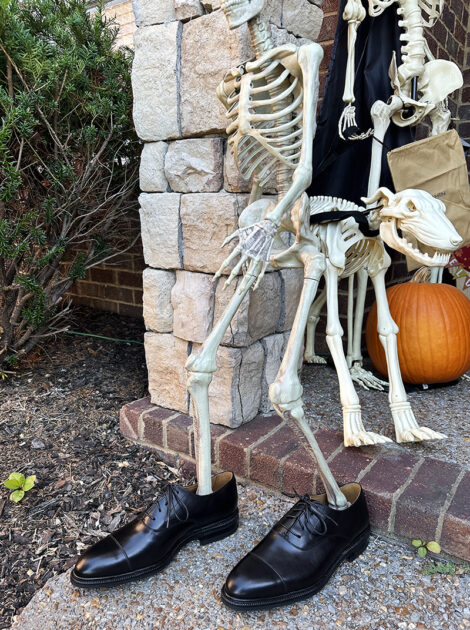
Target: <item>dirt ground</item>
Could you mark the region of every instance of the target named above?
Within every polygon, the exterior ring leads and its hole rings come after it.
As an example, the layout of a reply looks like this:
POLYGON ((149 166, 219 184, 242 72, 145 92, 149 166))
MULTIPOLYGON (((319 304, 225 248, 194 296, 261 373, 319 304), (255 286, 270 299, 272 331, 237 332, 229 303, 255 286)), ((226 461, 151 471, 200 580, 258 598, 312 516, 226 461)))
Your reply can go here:
MULTIPOLYGON (((170 480, 181 479, 176 471, 159 462, 156 456, 129 443, 119 433, 119 410, 123 404, 147 395, 147 378, 143 345, 64 334, 49 342, 13 375, 0 383, 0 482, 6 480, 12 471, 37 476, 36 486, 17 505, 8 500, 10 492, 2 484, 0 491, 0 628, 8 628, 13 614, 22 609, 32 596, 49 578, 73 565, 79 552, 126 521, 153 501, 170 480)), ((82 332, 143 342, 143 321, 84 309, 79 314, 73 329, 82 332)))

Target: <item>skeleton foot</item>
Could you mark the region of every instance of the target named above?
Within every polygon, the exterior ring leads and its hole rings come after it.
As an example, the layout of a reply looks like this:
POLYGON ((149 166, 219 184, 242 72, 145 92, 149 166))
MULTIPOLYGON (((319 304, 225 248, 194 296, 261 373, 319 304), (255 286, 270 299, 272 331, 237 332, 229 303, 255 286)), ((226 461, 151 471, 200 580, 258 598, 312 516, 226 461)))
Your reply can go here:
POLYGON ((311 364, 326 365, 327 363, 326 359, 325 358, 315 354, 316 353, 310 353, 306 352, 304 356, 304 361, 307 363, 311 364))
POLYGON ((413 442, 425 440, 444 439, 447 437, 446 435, 435 431, 426 427, 420 427, 417 423, 410 405, 407 401, 406 403, 393 403, 390 405, 395 426, 396 436, 397 443, 409 442, 413 442))
POLYGON ((360 446, 387 443, 393 441, 388 438, 379 434, 365 430, 362 421, 360 408, 353 409, 344 409, 343 412, 344 436, 344 444, 346 447, 351 446, 359 447, 360 446))
POLYGON ((470 381, 470 375, 466 374, 463 374, 461 378, 462 378, 463 380, 470 381))
POLYGON ((360 366, 355 364, 350 368, 350 372, 352 380, 367 390, 372 389, 384 391, 384 386, 388 386, 388 382, 382 380, 374 376, 371 372, 364 369, 360 366))

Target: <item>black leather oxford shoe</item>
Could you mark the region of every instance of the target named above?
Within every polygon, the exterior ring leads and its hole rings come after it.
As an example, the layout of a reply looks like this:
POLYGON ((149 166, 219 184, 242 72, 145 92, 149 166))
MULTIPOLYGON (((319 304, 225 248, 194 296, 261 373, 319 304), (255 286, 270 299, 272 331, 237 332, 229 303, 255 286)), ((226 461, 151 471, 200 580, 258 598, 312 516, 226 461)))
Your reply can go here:
POLYGON ((168 565, 180 548, 193 539, 198 539, 202 545, 224 538, 235 532, 238 526, 237 489, 234 474, 227 471, 212 478, 212 494, 200 496, 196 494, 197 486, 185 487, 170 485, 163 497, 133 521, 91 546, 79 559, 71 574, 71 581, 74 585, 82 587, 104 587, 131 581, 160 571, 168 565))
POLYGON ((351 561, 358 557, 367 547, 370 533, 369 516, 363 491, 358 483, 350 483, 341 488, 351 506, 340 512, 329 507, 325 495, 312 496, 305 495, 279 520, 263 540, 236 565, 229 575, 222 589, 222 599, 228 606, 241 610, 268 608, 303 599, 316 593, 324 587, 339 565, 346 560, 351 561))

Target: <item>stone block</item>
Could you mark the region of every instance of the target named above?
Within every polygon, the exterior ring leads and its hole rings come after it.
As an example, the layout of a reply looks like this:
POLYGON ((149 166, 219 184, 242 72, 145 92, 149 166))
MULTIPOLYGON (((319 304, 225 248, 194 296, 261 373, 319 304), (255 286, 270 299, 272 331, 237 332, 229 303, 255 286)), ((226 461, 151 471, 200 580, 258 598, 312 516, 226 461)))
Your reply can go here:
POLYGON ((174 193, 142 193, 139 197, 141 208, 140 212, 143 249, 145 262, 148 266, 164 269, 176 269, 181 267, 179 249, 179 208, 181 195, 174 193))
POLYGON ((225 131, 227 124, 225 109, 216 97, 216 89, 227 70, 253 55, 246 25, 229 32, 227 21, 222 11, 215 11, 207 15, 184 24, 181 48, 181 117, 183 137, 225 131))
POLYGON ((211 12, 216 10, 220 8, 221 4, 221 0, 202 0, 202 4, 204 8, 207 12, 211 12))
POLYGON ((174 0, 132 0, 132 4, 134 12, 136 24, 138 26, 146 26, 175 20, 175 13, 174 0))
POLYGON ((212 328, 214 309, 214 287, 211 275, 184 271, 177 271, 176 276, 176 282, 171 293, 171 304, 174 310, 174 322, 173 329, 176 336, 187 341, 203 343, 212 328))
POLYGON ((174 5, 176 17, 178 20, 185 21, 200 16, 204 13, 203 6, 199 0, 174 0, 174 5))
MULTIPOLYGON (((233 348, 220 346, 217 353, 217 370, 209 387, 210 418, 212 423, 219 424, 234 428, 253 419, 257 414, 259 409, 261 396, 261 381, 264 353, 261 343, 257 342, 246 348, 233 348)), ((192 350, 198 352, 198 347, 195 343, 192 350)))
POLYGON ((284 0, 283 5, 283 21, 282 26, 295 35, 299 37, 306 38, 316 42, 321 29, 323 18, 323 11, 308 0, 284 0))
MULTIPOLYGON (((243 299, 226 332, 222 340, 223 345, 242 347, 249 345, 249 335, 248 316, 251 296, 251 292, 248 292, 243 299)), ((218 322, 230 301, 233 297, 243 277, 239 276, 233 280, 231 284, 225 287, 226 277, 221 277, 217 282, 215 296, 214 325, 218 322)))
POLYGON ((298 306, 303 285, 303 269, 282 269, 280 273, 282 280, 282 290, 283 294, 282 299, 282 311, 279 331, 291 330, 298 306))
MULTIPOLYGON (((246 180, 242 178, 235 163, 234 158, 227 145, 224 158, 224 189, 228 192, 251 192, 252 185, 251 180, 246 180)), ((274 173, 268 181, 263 194, 271 194, 276 193, 277 190, 275 176, 274 173)))
POLYGON ((176 281, 175 272, 148 268, 143 271, 143 312, 146 329, 154 332, 167 333, 172 331, 173 327, 173 309, 171 303, 171 291, 176 281))
MULTIPOLYGON (((278 325, 281 308, 280 278, 277 272, 264 275, 257 290, 249 292, 244 298, 227 331, 224 336, 222 344, 238 347, 246 346, 264 337, 273 333, 278 325)), ((218 321, 235 293, 242 279, 241 276, 231 283, 228 287, 224 287, 225 277, 218 281, 216 290, 215 301, 214 324, 218 321)))
POLYGON ((227 146, 224 158, 224 189, 228 192, 244 192, 249 193, 251 190, 251 181, 243 179, 238 170, 233 156, 228 146, 227 146))
MULTIPOLYGON (((181 216, 184 254, 183 253, 184 269, 194 271, 213 274, 217 271, 224 260, 237 244, 233 241, 221 250, 223 240, 238 229, 238 217, 249 199, 245 196, 222 193, 182 194, 180 215, 181 216)), ((229 273, 232 266, 223 273, 229 273)))
MULTIPOLYGON (((133 115, 136 131, 139 137, 147 141, 155 141, 175 138, 180 136, 178 118, 177 57, 177 44, 178 22, 167 23, 138 29, 135 35, 135 53, 132 71, 132 85, 134 98, 133 115)), ((160 1, 153 4, 159 5, 160 1)))
POLYGON ((164 171, 165 155, 169 146, 164 142, 151 142, 145 144, 141 156, 139 175, 141 190, 147 192, 166 192, 168 189, 168 183, 164 171))
POLYGON ((161 334, 149 332, 145 334, 145 350, 149 381, 149 391, 152 403, 170 409, 183 412, 188 412, 189 398, 186 386, 186 377, 185 364, 188 354, 188 343, 170 334, 161 334))
POLYGON ((165 175, 173 191, 181 192, 216 192, 220 190, 223 182, 222 171, 223 140, 219 138, 206 138, 202 139, 194 139, 180 140, 170 143, 165 160, 165 175))
MULTIPOLYGON (((276 24, 277 26, 281 26, 282 8, 282 2, 279 0, 265 0, 265 5, 262 12, 262 15, 268 22, 276 24)), ((206 11, 210 12, 220 8, 221 4, 221 0, 202 0, 202 4, 206 11)))
POLYGON ((259 286, 255 291, 251 291, 248 318, 248 329, 249 335, 252 340, 256 340, 266 336, 275 332, 278 326, 281 309, 281 281, 278 273, 267 273, 262 279, 259 286))
POLYGON ((265 352, 265 363, 264 363, 262 379, 261 405, 260 409, 261 413, 267 413, 273 410, 273 408, 268 393, 269 387, 274 381, 278 373, 284 351, 285 343, 284 335, 280 334, 266 336, 261 342, 265 352))

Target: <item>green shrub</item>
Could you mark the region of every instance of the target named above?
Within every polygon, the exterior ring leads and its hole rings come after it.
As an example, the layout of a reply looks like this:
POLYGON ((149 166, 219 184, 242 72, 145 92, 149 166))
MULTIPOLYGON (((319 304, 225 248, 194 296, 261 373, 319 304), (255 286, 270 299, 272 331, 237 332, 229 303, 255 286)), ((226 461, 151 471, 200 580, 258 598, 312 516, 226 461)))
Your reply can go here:
POLYGON ((87 1, 77 0, 0 0, 0 264, 0 368, 13 365, 44 337, 65 325, 69 305, 64 295, 75 281, 84 277, 88 269, 125 251, 132 246, 132 211, 136 208, 138 164, 140 148, 133 129, 131 114, 132 100, 130 78, 131 50, 116 47, 117 28, 105 20, 100 8, 92 15, 87 10, 87 1))

